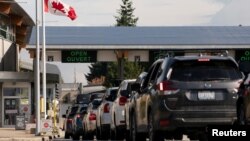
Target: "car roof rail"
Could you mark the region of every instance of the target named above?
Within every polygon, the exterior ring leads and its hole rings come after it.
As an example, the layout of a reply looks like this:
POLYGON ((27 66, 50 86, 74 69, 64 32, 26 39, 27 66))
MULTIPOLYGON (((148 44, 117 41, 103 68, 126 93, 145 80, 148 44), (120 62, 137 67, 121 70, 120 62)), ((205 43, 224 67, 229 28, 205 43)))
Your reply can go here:
POLYGON ((218 51, 200 51, 199 54, 200 57, 205 56, 215 56, 228 57, 228 53, 229 55, 228 50, 220 50, 218 51))
POLYGON ((162 58, 169 57, 167 58, 174 57, 175 56, 173 51, 168 51, 168 52, 161 56, 159 57, 162 58))

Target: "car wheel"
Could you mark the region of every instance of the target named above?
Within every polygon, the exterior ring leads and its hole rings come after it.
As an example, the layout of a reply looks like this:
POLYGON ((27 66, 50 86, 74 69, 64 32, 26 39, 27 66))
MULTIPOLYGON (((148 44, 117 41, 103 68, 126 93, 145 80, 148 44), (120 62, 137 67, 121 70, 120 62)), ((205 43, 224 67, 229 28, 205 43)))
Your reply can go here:
POLYGON ((105 131, 104 127, 101 126, 100 129, 100 137, 102 140, 106 140, 110 138, 110 129, 106 129, 105 131))
POLYGON ((181 133, 175 133, 173 137, 175 140, 182 140, 183 136, 183 134, 181 133))
POLYGON ((244 104, 242 103, 243 104, 239 104, 238 107, 238 124, 241 125, 246 125, 246 116, 244 108, 244 104))
POLYGON ((96 137, 99 141, 101 139, 100 132, 100 128, 96 127, 96 137))
POLYGON ((135 115, 132 115, 132 118, 130 118, 130 124, 131 122, 130 126, 131 124, 130 129, 130 137, 132 138, 129 138, 133 141, 145 141, 146 140, 146 136, 144 136, 141 134, 137 133, 136 119, 135 115))
POLYGON ((76 134, 73 134, 72 138, 74 139, 72 140, 79 140, 80 138, 80 136, 76 134))
POLYGON ((124 136, 121 131, 120 129, 119 131, 119 129, 115 127, 115 139, 117 140, 121 140, 125 137, 124 136))
POLYGON ((131 139, 130 135, 130 131, 128 130, 126 130, 125 140, 128 141, 132 140, 131 139))
POLYGON ((66 131, 65 134, 64 138, 66 139, 69 139, 70 137, 70 133, 69 135, 66 131))
POLYGON ((148 133, 149 141, 163 141, 164 139, 160 134, 155 131, 153 121, 153 116, 150 112, 149 114, 148 121, 148 133))
POLYGON ((110 129, 110 139, 113 140, 115 139, 115 134, 114 136, 115 132, 113 129, 110 129))
POLYGON ((198 137, 199 140, 202 141, 208 141, 208 139, 207 134, 203 132, 204 133, 200 133, 198 137))

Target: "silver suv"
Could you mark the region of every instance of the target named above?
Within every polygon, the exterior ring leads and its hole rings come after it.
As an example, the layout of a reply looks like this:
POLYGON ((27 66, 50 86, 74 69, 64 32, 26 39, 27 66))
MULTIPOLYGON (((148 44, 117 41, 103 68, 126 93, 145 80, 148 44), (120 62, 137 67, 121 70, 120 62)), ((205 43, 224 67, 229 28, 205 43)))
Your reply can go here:
POLYGON ((145 140, 148 135, 150 141, 153 140, 157 141, 165 138, 170 139, 182 139, 182 134, 187 134, 190 139, 200 139, 200 134, 203 134, 207 125, 214 124, 232 125, 237 119, 237 111, 236 105, 240 91, 240 86, 243 81, 244 75, 239 70, 238 65, 232 57, 224 56, 182 56, 178 57, 168 57, 155 61, 149 69, 147 76, 137 91, 137 96, 134 96, 133 103, 134 103, 130 113, 130 122, 132 126, 130 128, 130 133, 132 140, 145 140))

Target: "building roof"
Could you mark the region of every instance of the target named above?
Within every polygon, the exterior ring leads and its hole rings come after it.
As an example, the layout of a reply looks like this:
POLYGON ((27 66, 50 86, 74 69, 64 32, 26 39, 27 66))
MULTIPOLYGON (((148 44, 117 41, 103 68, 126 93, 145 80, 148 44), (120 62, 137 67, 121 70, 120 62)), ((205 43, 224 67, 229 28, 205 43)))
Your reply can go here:
POLYGON ((9 17, 7 18, 10 18, 12 24, 16 26, 15 30, 16 34, 16 42, 21 48, 25 47, 27 43, 28 43, 31 35, 32 29, 35 24, 31 17, 27 13, 15 0, 6 0, 2 1, 0 0, 0 13, 5 15, 9 17))
MULTIPOLYGON (((250 45, 250 26, 193 26, 159 27, 85 27, 51 26, 47 26, 46 29, 46 44, 49 45, 250 45)), ((34 28, 31 36, 30 45, 35 45, 36 41, 34 28)))

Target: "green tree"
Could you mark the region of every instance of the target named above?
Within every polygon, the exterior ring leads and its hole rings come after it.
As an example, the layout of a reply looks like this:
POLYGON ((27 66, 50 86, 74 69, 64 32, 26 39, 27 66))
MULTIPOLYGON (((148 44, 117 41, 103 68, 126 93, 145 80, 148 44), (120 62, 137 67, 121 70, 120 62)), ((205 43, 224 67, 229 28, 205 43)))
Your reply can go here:
POLYGON ((118 14, 120 15, 116 16, 115 15, 116 21, 116 26, 136 26, 136 24, 139 18, 134 16, 133 13, 135 9, 135 8, 132 7, 132 1, 128 0, 122 0, 122 5, 119 6, 121 6, 119 10, 118 9, 118 14))
MULTIPOLYGON (((97 63, 91 64, 90 68, 89 66, 90 71, 91 72, 84 76, 86 77, 86 78, 90 83, 92 79, 102 76, 101 75, 105 76, 105 80, 104 85, 108 87, 113 86, 117 86, 122 79, 128 79, 135 78, 142 72, 144 68, 140 65, 137 63, 132 62, 128 62, 126 58, 122 57, 123 58, 117 58, 119 62, 112 62, 106 63, 106 66, 102 66, 101 63, 97 63), (124 77, 120 77, 118 72, 120 70, 124 71, 124 77), (122 66, 124 67, 121 67, 121 62, 123 62, 122 66)), ((135 8, 132 7, 132 1, 128 0, 122 0, 122 3, 119 10, 117 10, 119 16, 115 16, 116 20, 117 23, 114 25, 119 26, 136 26, 137 20, 138 22, 138 18, 133 15, 135 8)))
POLYGON ((85 75, 86 78, 89 84, 93 79, 97 78, 100 78, 102 76, 106 76, 107 72, 107 63, 103 62, 95 62, 97 63, 92 63, 89 67, 90 72, 86 74, 85 75))
MULTIPOLYGON (((117 55, 117 68, 112 68, 115 70, 119 70, 115 73, 118 73, 116 78, 121 79, 127 79, 136 78, 139 74, 143 70, 141 66, 136 63, 132 62, 128 62, 126 58, 122 55, 124 57, 118 57, 117 55)), ((136 26, 136 24, 139 18, 134 15, 133 13, 135 9, 135 8, 132 7, 132 1, 130 0, 122 0, 122 3, 119 10, 117 10, 118 14, 118 16, 115 16, 116 22, 116 26, 136 26)), ((123 54, 123 51, 119 50, 116 51, 119 52, 123 54)), ((110 78, 113 79, 115 78, 110 78)))

